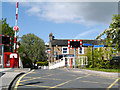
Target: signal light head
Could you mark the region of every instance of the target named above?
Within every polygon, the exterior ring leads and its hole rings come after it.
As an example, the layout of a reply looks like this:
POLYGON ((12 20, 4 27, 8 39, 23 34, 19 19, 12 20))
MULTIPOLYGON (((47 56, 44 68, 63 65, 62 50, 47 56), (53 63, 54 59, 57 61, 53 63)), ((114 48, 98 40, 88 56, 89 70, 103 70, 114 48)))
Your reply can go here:
POLYGON ((14 26, 14 28, 12 28, 16 31, 19 31, 19 27, 18 26, 14 26))

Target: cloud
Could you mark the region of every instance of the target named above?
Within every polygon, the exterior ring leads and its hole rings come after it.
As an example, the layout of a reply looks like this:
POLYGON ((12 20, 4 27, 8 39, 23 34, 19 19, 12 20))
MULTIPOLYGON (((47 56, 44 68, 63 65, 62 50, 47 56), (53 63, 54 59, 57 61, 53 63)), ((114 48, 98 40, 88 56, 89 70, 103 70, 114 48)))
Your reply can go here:
POLYGON ((104 24, 108 24, 110 23, 113 16, 113 14, 117 14, 118 12, 118 2, 70 2, 72 3, 62 2, 58 3, 52 2, 21 2, 22 6, 25 7, 29 7, 26 10, 26 12, 27 14, 32 16, 36 16, 41 20, 51 21, 57 23, 75 23, 87 25, 104 24))
POLYGON ((18 2, 16 1, 21 2, 118 2, 120 0, 0 0, 3 2, 18 2))
POLYGON ((83 32, 81 32, 79 34, 76 35, 74 39, 82 39, 83 38, 83 39, 86 38, 86 39, 91 39, 92 38, 92 39, 95 39, 97 35, 98 36, 99 33, 102 33, 104 31, 104 27, 99 27, 99 26, 97 27, 97 26, 96 27, 91 27, 92 28, 86 29, 83 32), (99 28, 98 28, 99 27, 99 28))
POLYGON ((86 31, 77 35, 74 39, 78 39, 82 37, 86 37, 88 34, 93 33, 94 30, 90 30, 86 31))
POLYGON ((118 3, 112 2, 113 3, 109 2, 95 2, 87 3, 81 2, 79 3, 36 3, 38 4, 34 3, 31 3, 30 6, 31 6, 27 11, 28 14, 32 15, 37 16, 41 19, 47 20, 48 21, 52 21, 58 23, 63 23, 67 22, 72 23, 76 23, 93 24, 101 24, 99 23, 103 24, 108 23, 111 21, 113 14, 116 14, 118 11, 118 6, 117 8, 118 3))

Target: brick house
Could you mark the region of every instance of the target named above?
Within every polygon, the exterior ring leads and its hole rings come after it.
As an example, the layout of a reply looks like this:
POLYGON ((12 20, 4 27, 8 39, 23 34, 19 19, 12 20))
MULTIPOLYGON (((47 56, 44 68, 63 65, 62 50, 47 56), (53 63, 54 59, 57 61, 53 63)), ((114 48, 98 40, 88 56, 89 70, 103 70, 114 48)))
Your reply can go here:
MULTIPOLYGON (((68 40, 70 39, 55 39, 52 33, 50 33, 49 36, 49 46, 50 52, 49 57, 48 57, 50 62, 55 62, 57 60, 61 59, 63 57, 74 57, 74 49, 68 49, 68 40)), ((97 40, 85 39, 80 39, 78 40, 82 40, 83 46, 82 44, 82 49, 78 48, 77 50, 76 48, 76 57, 82 56, 86 56, 85 55, 87 51, 88 46, 84 45, 87 44, 97 45, 101 43, 101 40, 97 40)))

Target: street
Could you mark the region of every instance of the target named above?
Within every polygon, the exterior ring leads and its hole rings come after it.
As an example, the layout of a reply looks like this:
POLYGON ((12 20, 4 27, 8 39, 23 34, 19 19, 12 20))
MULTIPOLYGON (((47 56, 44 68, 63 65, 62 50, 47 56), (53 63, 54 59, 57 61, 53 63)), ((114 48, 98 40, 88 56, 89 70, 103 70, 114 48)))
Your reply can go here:
POLYGON ((118 90, 118 78, 116 77, 109 77, 99 76, 92 74, 90 74, 81 70, 77 71, 76 73, 72 71, 75 71, 70 69, 64 68, 60 68, 62 69, 45 70, 43 69, 33 70, 30 72, 19 77, 14 83, 12 88, 16 89, 14 90, 27 89, 44 89, 49 90, 58 88, 59 90, 64 89, 69 89, 67 90, 72 89, 78 90, 80 89, 84 90, 89 89, 100 89, 104 90, 108 88, 110 88, 110 90, 111 90, 111 88, 115 90, 118 90))

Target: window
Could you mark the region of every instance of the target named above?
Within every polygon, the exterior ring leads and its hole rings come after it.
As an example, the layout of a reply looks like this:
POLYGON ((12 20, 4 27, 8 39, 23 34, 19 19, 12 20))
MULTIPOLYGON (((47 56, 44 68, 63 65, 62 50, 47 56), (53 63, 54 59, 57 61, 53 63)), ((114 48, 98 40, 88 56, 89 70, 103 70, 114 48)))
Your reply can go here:
POLYGON ((68 47, 62 47, 62 54, 68 54, 68 47))
POLYGON ((80 47, 79 49, 78 47, 78 53, 80 54, 84 54, 84 47, 80 47))

